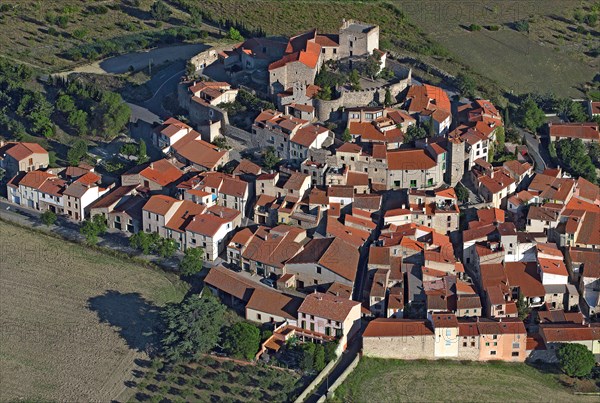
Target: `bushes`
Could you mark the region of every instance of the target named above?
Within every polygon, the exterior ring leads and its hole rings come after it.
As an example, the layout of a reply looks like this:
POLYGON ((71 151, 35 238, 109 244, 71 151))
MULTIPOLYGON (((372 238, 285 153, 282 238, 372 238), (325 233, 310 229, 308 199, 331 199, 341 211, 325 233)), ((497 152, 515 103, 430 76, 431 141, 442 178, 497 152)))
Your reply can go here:
POLYGON ((477 31, 481 31, 482 27, 480 25, 476 24, 471 24, 469 27, 469 31, 473 31, 471 32, 477 31))
POLYGON ((257 353, 260 347, 260 332, 258 328, 252 324, 245 322, 238 322, 228 329, 223 339, 223 349, 231 356, 248 360, 252 360, 257 353))
POLYGON ((129 241, 131 246, 142 251, 145 254, 154 253, 164 258, 168 258, 173 256, 177 249, 177 245, 173 239, 162 238, 156 233, 149 234, 145 232, 141 231, 130 237, 129 241))
POLYGON ((584 345, 573 343, 568 343, 561 346, 558 351, 557 354, 560 366, 562 371, 569 376, 574 377, 584 377, 590 374, 595 364, 595 359, 593 353, 584 345))

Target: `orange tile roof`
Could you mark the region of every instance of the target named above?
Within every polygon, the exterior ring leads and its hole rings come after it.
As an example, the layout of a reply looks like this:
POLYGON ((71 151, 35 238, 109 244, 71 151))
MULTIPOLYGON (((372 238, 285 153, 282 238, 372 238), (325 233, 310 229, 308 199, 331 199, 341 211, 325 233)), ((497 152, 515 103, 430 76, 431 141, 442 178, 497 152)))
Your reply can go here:
POLYGON ((429 321, 423 320, 402 319, 384 318, 378 318, 370 322, 369 322, 362 336, 367 338, 396 337, 433 336, 434 334, 429 321))
POLYGON ((143 208, 143 210, 163 216, 179 201, 169 196, 163 195, 154 195, 147 201, 143 208))
POLYGON ((341 296, 336 296, 329 294, 316 292, 307 295, 304 301, 299 308, 297 312, 315 316, 321 318, 333 320, 339 322, 344 322, 348 317, 353 308, 362 304, 356 301, 350 300, 341 296))
POLYGON ((160 185, 161 186, 166 186, 180 179, 183 175, 182 171, 166 159, 161 159, 161 160, 150 162, 139 174, 139 175, 160 185))
POLYGON ((576 138, 584 140, 600 141, 600 135, 598 123, 586 122, 584 123, 555 123, 549 124, 549 134, 551 137, 570 138, 574 139, 576 138))
POLYGON ((438 164, 422 149, 407 149, 405 150, 392 151, 387 153, 388 169, 393 170, 420 170, 433 168, 438 164))
POLYGON ((40 171, 36 170, 37 171, 31 171, 26 173, 20 180, 18 184, 26 187, 38 189, 47 179, 52 178, 57 176, 44 171, 40 171))
POLYGON ((18 161, 20 161, 27 158, 33 154, 49 154, 43 147, 36 143, 18 142, 20 143, 10 143, 5 146, 5 153, 13 158, 18 161))

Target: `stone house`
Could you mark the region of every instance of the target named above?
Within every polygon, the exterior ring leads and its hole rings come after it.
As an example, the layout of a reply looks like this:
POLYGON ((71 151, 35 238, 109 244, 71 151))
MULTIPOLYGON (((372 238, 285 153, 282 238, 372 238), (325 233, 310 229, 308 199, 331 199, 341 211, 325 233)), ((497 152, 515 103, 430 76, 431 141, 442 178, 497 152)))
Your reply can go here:
POLYGON ((37 143, 17 142, 10 142, 6 143, 0 139, 0 168, 6 171, 5 176, 10 179, 19 172, 26 172, 38 170, 48 167, 49 163, 49 155, 47 151, 37 143))

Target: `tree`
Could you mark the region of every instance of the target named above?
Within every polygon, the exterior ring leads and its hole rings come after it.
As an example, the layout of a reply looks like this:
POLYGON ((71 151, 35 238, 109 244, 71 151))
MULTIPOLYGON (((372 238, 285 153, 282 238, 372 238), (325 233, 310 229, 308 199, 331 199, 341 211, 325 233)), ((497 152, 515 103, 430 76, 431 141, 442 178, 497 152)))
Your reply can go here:
POLYGON ((332 92, 331 88, 332 87, 326 86, 318 90, 317 95, 316 93, 316 98, 323 100, 331 100, 332 96, 332 92))
POLYGON ((322 344, 317 344, 315 347, 314 358, 314 362, 313 364, 314 368, 317 372, 321 372, 325 366, 325 350, 322 344))
POLYGON ((342 136, 342 141, 347 142, 348 142, 352 141, 352 137, 349 128, 346 128, 343 133, 342 136))
POLYGON ((588 116, 583 106, 580 102, 575 102, 571 101, 569 106, 568 113, 568 117, 571 122, 585 122, 588 120, 588 116))
POLYGON ((178 248, 175 240, 171 239, 163 238, 159 238, 154 244, 154 250, 160 257, 165 258, 169 258, 174 255, 178 248))
POLYGON ((455 191, 458 199, 460 202, 464 203, 468 202, 469 198, 469 193, 466 187, 459 182, 455 187, 455 191))
POLYGON ((40 217, 42 222, 47 226, 51 226, 54 225, 57 220, 57 216, 54 212, 50 210, 47 210, 43 213, 42 213, 40 217))
POLYGON ((3 180, 6 173, 6 171, 4 169, 0 168, 0 181, 2 181, 3 180))
POLYGON ((389 88, 386 88, 384 100, 384 106, 388 107, 392 105, 393 103, 393 99, 390 91, 389 88))
POLYGON ((309 342, 301 345, 301 350, 300 369, 305 372, 309 372, 313 371, 314 367, 315 344, 309 342))
POLYGON ((416 125, 410 125, 407 130, 403 141, 405 143, 409 143, 419 139, 423 139, 427 137, 427 133, 425 129, 423 127, 419 127, 416 125))
POLYGON ((272 169, 280 160, 280 159, 276 154, 274 147, 270 146, 264 151, 263 156, 263 162, 264 166, 268 169, 272 169))
POLYGON ((595 184, 597 180, 597 173, 588 149, 585 146, 581 139, 570 140, 568 139, 564 139, 556 142, 558 159, 563 167, 571 174, 576 177, 583 177, 587 180, 595 184))
POLYGON ((237 29, 233 27, 230 27, 230 28, 227 35, 228 38, 235 41, 243 41, 244 39, 243 37, 237 29))
POLYGON ((330 341, 325 344, 324 350, 325 356, 325 360, 327 363, 335 359, 336 357, 336 350, 338 346, 337 342, 333 341, 330 341))
POLYGON ((75 109, 75 103, 72 97, 66 94, 63 94, 58 97, 56 104, 57 109, 62 112, 67 113, 68 113, 75 109))
POLYGON ((527 301, 526 297, 524 296, 519 292, 518 298, 516 302, 516 304, 518 312, 518 316, 520 320, 525 320, 528 316, 531 310, 531 309, 528 304, 527 301))
POLYGON ((181 273, 185 276, 191 276, 201 272, 203 267, 204 250, 199 247, 197 248, 187 248, 185 252, 184 257, 180 264, 180 269, 181 273))
POLYGON ((555 142, 551 141, 550 140, 549 147, 549 154, 552 159, 555 160, 557 159, 557 152, 555 142))
POLYGON ((75 166, 79 165, 83 157, 87 155, 88 147, 86 141, 82 139, 77 139, 73 144, 67 153, 67 160, 70 165, 75 166))
POLYGON ((167 21, 171 14, 171 9, 167 6, 165 2, 161 0, 159 0, 152 4, 150 11, 153 18, 158 21, 167 21))
POLYGON ((498 148, 501 152, 503 152, 505 144, 505 138, 506 138, 505 134, 505 130, 503 126, 499 126, 496 130, 495 137, 496 135, 496 141, 498 148))
POLYGON ((87 120, 88 116, 86 112, 82 110, 78 109, 74 109, 69 113, 68 120, 69 125, 73 127, 77 132, 78 136, 84 134, 87 130, 88 125, 87 124, 87 120))
POLYGON ((129 239, 130 246, 137 249, 141 250, 144 254, 148 254, 152 251, 154 242, 152 235, 142 231, 132 235, 129 239))
POLYGON ((231 327, 225 334, 223 342, 223 349, 231 356, 248 360, 252 360, 257 353, 260 347, 260 331, 255 325, 245 322, 238 322, 231 327))
POLYGON ((559 364, 562 371, 569 376, 574 377, 584 377, 590 374, 595 364, 594 354, 585 345, 574 343, 567 343, 562 345, 561 345, 557 352, 557 356, 559 360, 559 364))
POLYGON ((201 296, 194 294, 179 304, 170 304, 165 307, 162 314, 165 329, 163 334, 162 343, 165 354, 171 360, 176 362, 196 360, 216 346, 224 323, 225 308, 209 290, 205 289, 201 296))
POLYGON ((521 125, 529 130, 529 131, 534 132, 539 128, 540 128, 545 121, 545 115, 541 108, 537 104, 529 95, 521 104, 520 111, 520 118, 521 125))
POLYGON ((589 154, 592 161, 596 167, 600 167, 600 143, 593 142, 588 144, 589 154))
POLYGON ((455 82, 456 87, 460 91, 461 95, 469 97, 474 97, 474 94, 477 88, 475 80, 471 76, 461 72, 457 76, 455 82))
POLYGON ((141 139, 139 144, 138 155, 138 164, 140 164, 144 163, 148 161, 147 148, 145 141, 141 139))
POLYGON ((348 77, 348 79, 350 83, 353 90, 360 90, 360 77, 359 72, 355 69, 353 69, 350 73, 348 77))
POLYGON ((84 235, 87 243, 92 245, 98 243, 98 236, 102 234, 106 231, 107 227, 105 217, 99 214, 95 214, 91 220, 84 221, 80 229, 80 233, 84 235))

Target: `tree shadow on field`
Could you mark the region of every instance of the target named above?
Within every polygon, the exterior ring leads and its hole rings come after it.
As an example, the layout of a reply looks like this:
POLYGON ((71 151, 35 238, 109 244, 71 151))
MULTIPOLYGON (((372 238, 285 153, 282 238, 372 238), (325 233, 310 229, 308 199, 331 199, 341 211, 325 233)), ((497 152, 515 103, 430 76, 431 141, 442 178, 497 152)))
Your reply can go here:
POLYGON ((109 290, 102 295, 94 297, 88 299, 88 308, 96 313, 101 323, 107 323, 117 328, 120 335, 126 342, 131 349, 151 353, 155 351, 158 340, 158 336, 156 331, 159 323, 159 308, 150 302, 146 300, 138 293, 128 293, 124 294, 113 290, 109 290))

